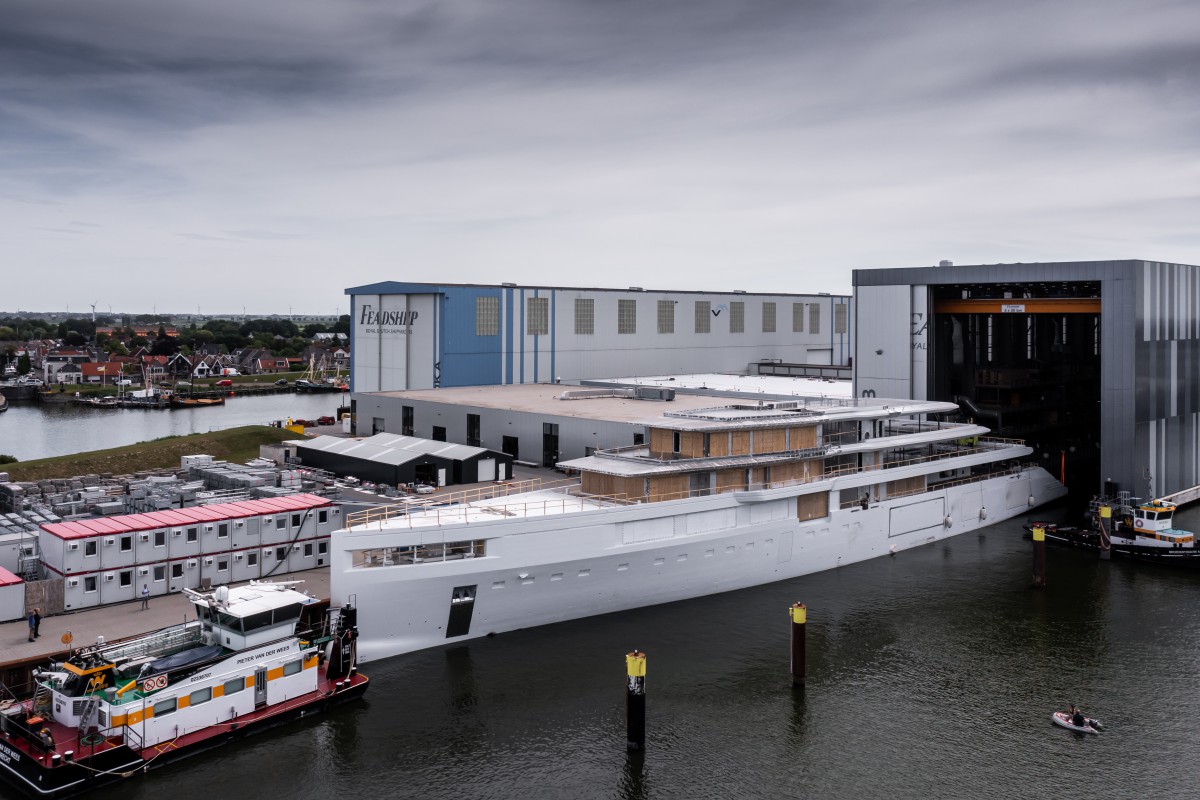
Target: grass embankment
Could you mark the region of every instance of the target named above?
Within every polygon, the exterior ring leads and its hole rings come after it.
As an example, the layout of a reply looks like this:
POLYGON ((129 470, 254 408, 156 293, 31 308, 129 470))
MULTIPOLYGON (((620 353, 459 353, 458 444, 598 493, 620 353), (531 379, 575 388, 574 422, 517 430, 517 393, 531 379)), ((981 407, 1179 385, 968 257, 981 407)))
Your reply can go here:
POLYGON ((13 481, 32 481, 101 473, 128 474, 146 470, 179 469, 181 455, 206 454, 220 460, 242 462, 259 456, 259 446, 297 438, 293 431, 265 426, 244 426, 209 433, 168 437, 123 447, 1 465, 0 471, 7 471, 13 481))

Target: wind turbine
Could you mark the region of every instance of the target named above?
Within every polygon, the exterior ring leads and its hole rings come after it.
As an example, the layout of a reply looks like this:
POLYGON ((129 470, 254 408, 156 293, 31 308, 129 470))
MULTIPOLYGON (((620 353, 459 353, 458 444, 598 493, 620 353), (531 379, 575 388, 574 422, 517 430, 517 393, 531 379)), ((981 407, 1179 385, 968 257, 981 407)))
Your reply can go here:
POLYGON ((97 303, 93 302, 90 306, 92 311, 92 318, 91 320, 94 325, 96 320, 95 311, 97 303))

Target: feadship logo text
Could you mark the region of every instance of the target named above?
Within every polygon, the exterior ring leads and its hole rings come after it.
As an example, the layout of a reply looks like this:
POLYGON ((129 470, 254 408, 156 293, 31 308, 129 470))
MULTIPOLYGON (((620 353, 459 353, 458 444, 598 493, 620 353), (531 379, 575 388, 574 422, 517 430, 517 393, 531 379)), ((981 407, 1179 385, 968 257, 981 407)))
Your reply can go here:
POLYGON ((405 333, 407 327, 413 325, 418 317, 418 312, 414 310, 392 311, 375 311, 372 305, 364 304, 360 316, 359 325, 368 327, 365 332, 369 334, 378 333, 405 333))

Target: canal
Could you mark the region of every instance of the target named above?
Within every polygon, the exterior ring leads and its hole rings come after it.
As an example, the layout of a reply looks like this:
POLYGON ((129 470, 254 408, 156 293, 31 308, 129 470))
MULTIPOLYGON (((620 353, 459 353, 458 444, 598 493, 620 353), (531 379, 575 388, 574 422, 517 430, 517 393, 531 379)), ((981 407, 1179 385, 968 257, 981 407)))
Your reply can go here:
MULTIPOLYGON (((167 768, 95 796, 107 799, 269 796, 292 798, 696 798, 1033 798, 1085 796, 1195 798, 1200 772, 1192 721, 1200 716, 1200 583, 1193 574, 1098 559, 1050 548, 1047 589, 1031 589, 1031 544, 1021 538, 1021 518, 931 546, 816 575, 732 593, 521 631, 368 664, 371 688, 360 703, 167 768), (631 755, 624 750, 624 653, 635 648, 648 652, 647 752, 631 755), (797 600, 809 604, 808 686, 798 693, 789 685, 787 608, 797 600), (1073 701, 1106 723, 1105 733, 1087 737, 1052 727, 1049 714, 1073 701)), ((1200 519, 1188 512, 1179 522, 1194 529, 1200 519)))
POLYGON ((323 415, 334 415, 337 407, 348 400, 348 394, 337 393, 315 394, 284 393, 247 397, 230 397, 223 406, 182 409, 141 410, 137 409, 97 409, 71 404, 10 403, 8 411, 0 414, 0 453, 14 456, 22 461, 120 446, 172 435, 182 435, 251 424, 263 424, 289 418, 314 419, 323 415))

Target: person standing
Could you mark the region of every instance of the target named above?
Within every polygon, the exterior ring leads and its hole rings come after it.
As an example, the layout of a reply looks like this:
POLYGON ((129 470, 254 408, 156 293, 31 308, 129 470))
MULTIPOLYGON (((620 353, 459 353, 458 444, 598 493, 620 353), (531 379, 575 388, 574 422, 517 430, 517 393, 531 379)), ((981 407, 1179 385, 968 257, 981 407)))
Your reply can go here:
POLYGON ((40 624, 42 617, 40 613, 40 608, 35 607, 33 610, 33 634, 34 640, 40 636, 40 624))
POLYGON ((34 641, 35 619, 35 612, 31 609, 27 615, 28 629, 28 641, 34 641))
POLYGON ((148 603, 150 595, 150 592, 147 584, 144 584, 141 593, 141 606, 139 610, 144 610, 148 609, 148 603))

